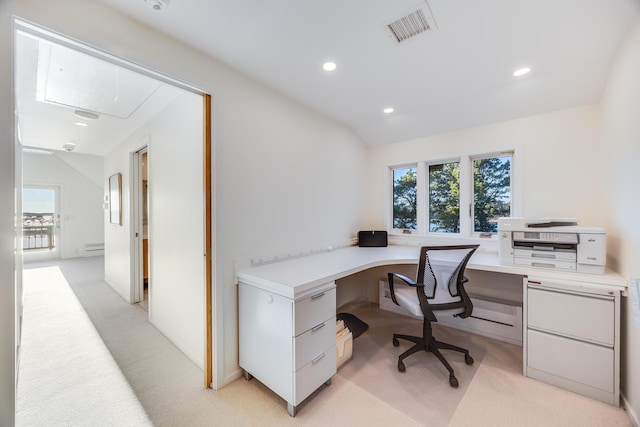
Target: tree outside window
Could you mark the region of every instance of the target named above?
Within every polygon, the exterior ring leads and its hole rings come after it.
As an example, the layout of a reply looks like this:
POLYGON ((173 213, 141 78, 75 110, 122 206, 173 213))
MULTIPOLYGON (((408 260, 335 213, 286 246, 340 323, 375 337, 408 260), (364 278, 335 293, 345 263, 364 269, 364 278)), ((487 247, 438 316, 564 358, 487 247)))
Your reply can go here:
POLYGON ((489 154, 482 156, 461 156, 452 161, 433 163, 424 163, 392 169, 393 183, 393 229, 408 230, 423 229, 418 226, 418 221, 425 222, 426 233, 452 234, 497 233, 497 218, 511 216, 511 184, 513 151, 494 155, 489 154), (422 188, 418 194, 418 179, 420 184, 425 183, 424 194, 422 188), (418 204, 421 210, 418 215, 418 204), (427 200, 422 200, 423 195, 427 200))
POLYGON ((429 166, 429 232, 460 233, 460 171, 459 162, 452 162, 443 164, 429 166))
POLYGON ((511 155, 505 155, 503 156, 479 159, 473 160, 474 196, 474 205, 473 214, 474 232, 478 232, 483 233, 488 232, 493 233, 497 232, 497 218, 510 216, 511 206, 511 155))
POLYGON ((417 189, 416 185, 417 179, 417 171, 415 167, 407 167, 403 168, 393 169, 393 229, 417 229, 417 189))

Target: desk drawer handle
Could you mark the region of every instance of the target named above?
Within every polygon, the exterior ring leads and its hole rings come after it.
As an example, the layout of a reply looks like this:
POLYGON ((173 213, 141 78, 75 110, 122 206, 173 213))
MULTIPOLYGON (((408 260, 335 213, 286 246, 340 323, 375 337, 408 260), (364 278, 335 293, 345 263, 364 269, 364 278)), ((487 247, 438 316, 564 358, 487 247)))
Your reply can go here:
POLYGON ((323 323, 321 324, 316 326, 311 329, 312 332, 315 332, 323 328, 326 324, 327 323, 323 323))
POLYGON ((312 364, 316 364, 318 362, 326 356, 326 353, 324 353, 312 360, 312 364))
POLYGON ((326 294, 323 292, 312 296, 311 299, 311 300, 315 300, 324 296, 326 294))

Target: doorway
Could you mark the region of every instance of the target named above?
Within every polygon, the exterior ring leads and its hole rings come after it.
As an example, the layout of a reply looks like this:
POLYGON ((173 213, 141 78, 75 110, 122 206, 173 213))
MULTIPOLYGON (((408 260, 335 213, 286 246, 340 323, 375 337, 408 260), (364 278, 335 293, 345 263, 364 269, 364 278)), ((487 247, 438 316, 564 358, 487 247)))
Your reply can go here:
POLYGON ((22 214, 23 244, 23 259, 27 261, 53 259, 60 258, 61 251, 60 214, 60 187, 56 186, 32 185, 25 184, 22 190, 22 202, 23 210, 22 214))
POLYGON ((148 165, 149 163, 148 148, 146 145, 141 149, 132 154, 133 195, 133 207, 132 212, 134 227, 134 258, 135 262, 133 267, 134 277, 133 283, 134 293, 133 299, 135 303, 139 304, 145 311, 150 312, 150 300, 151 288, 150 267, 150 248, 152 247, 149 243, 149 216, 148 165))
MULTIPOLYGON (((59 151, 61 146, 66 151, 90 154, 84 140, 79 138, 67 148, 61 141, 52 141, 53 132, 49 132, 47 138, 36 141, 29 138, 28 123, 42 124, 44 120, 28 120, 27 113, 38 112, 40 108, 55 106, 68 116, 74 116, 71 128, 76 133, 101 128, 99 144, 93 145, 103 150, 98 155, 113 154, 103 162, 104 172, 95 183, 100 190, 105 187, 105 177, 121 173, 122 223, 105 222, 104 242, 105 254, 105 281, 124 298, 131 302, 136 289, 141 289, 139 298, 144 300, 144 259, 147 259, 147 301, 152 302, 154 272, 152 252, 164 261, 156 263, 155 286, 156 309, 149 304, 150 321, 193 360, 204 365, 205 386, 210 387, 212 383, 212 333, 211 204, 211 98, 200 90, 32 25, 15 20, 19 41, 34 41, 47 47, 31 51, 30 62, 36 65, 42 60, 54 65, 42 70, 52 83, 74 67, 57 65, 78 53, 91 57, 90 68, 111 79, 111 89, 124 88, 125 75, 131 72, 153 79, 155 83, 127 85, 130 90, 118 92, 119 96, 109 96, 108 100, 122 100, 136 89, 147 89, 147 95, 139 97, 140 103, 127 103, 129 110, 120 117, 118 112, 100 112, 93 108, 76 108, 75 100, 67 101, 64 97, 70 90, 55 90, 55 97, 35 105, 39 109, 28 110, 26 102, 18 102, 22 135, 25 145, 47 151, 59 151), (159 95, 165 102, 162 112, 173 111, 166 120, 153 122, 156 127, 151 137, 156 175, 152 177, 158 194, 151 194, 147 185, 146 207, 141 213, 146 210, 148 225, 159 224, 156 229, 163 230, 154 236, 154 244, 147 238, 147 257, 143 247, 144 226, 138 229, 139 246, 131 243, 131 230, 134 226, 129 208, 133 208, 132 175, 137 168, 131 168, 125 157, 114 154, 116 147, 105 149, 109 141, 125 141, 127 146, 117 148, 130 153, 142 146, 129 147, 129 139, 143 126, 150 125, 154 116, 140 102, 159 95), (105 138, 109 123, 138 115, 146 113, 119 137, 105 138), (194 97, 196 108, 177 108, 174 90, 180 90, 194 97), (130 287, 133 277, 131 266, 136 263, 132 256, 138 246, 140 250, 136 258, 140 260, 141 288, 130 287), (198 125, 176 131, 172 127, 176 116, 180 125, 191 124, 194 117, 198 125), (183 258, 192 261, 197 268, 176 268, 183 258), (189 208, 186 213, 192 215, 188 221, 174 213, 184 207, 189 208), (183 222, 207 230, 186 233, 183 222), (195 203, 182 203, 183 196, 197 199, 195 203), (200 275, 194 279, 184 279, 186 273, 200 275), (186 178, 193 180, 190 185, 182 185, 186 178), (180 141, 180 151, 175 148, 175 141, 180 141), (203 111, 202 102, 203 97, 208 108, 203 111), (201 207, 205 198, 208 211, 201 207), (165 226, 172 221, 178 223, 173 226, 165 226), (203 249, 203 233, 207 236, 203 249), (155 199, 157 206, 149 205, 155 199), (176 247, 182 250, 174 253, 176 247)), ((18 86, 28 83, 24 79, 29 76, 37 76, 37 70, 28 74, 17 70, 18 86)), ((111 209, 109 200, 102 195, 101 200, 93 204, 103 210, 111 209)), ((92 168, 73 163, 82 173, 91 174, 92 168)), ((83 79, 65 78, 65 83, 74 84, 83 79)), ((34 97, 16 98, 20 101, 34 97)), ((22 46, 16 43, 16 52, 22 46)))

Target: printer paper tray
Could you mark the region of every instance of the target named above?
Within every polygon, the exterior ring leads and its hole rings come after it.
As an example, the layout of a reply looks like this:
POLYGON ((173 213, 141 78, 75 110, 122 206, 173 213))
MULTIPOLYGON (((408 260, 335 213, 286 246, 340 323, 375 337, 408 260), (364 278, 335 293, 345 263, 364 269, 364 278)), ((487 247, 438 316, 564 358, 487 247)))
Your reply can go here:
POLYGON ((561 270, 568 271, 576 271, 577 266, 575 261, 566 261, 549 259, 527 258, 514 257, 514 264, 524 266, 540 268, 544 268, 561 270))
POLYGON ((558 261, 567 261, 575 263, 577 258, 575 251, 568 251, 560 250, 554 251, 536 250, 518 249, 514 249, 514 254, 516 258, 532 259, 538 261, 545 262, 557 260, 558 261))

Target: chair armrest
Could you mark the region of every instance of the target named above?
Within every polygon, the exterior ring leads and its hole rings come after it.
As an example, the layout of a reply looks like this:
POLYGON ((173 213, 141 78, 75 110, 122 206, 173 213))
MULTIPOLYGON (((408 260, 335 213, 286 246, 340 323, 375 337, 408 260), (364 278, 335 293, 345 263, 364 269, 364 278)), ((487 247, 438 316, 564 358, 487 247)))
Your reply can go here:
POLYGON ((388 278, 391 300, 397 305, 399 305, 395 297, 394 288, 394 277, 396 277, 403 281, 407 284, 411 286, 416 286, 416 282, 413 280, 403 275, 396 273, 388 273, 388 278))

